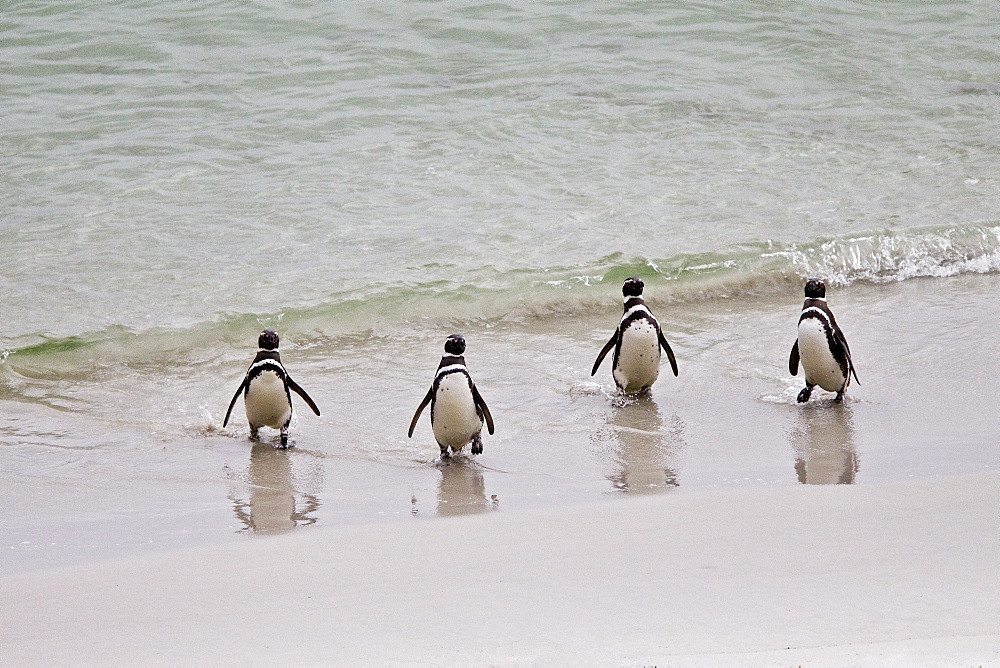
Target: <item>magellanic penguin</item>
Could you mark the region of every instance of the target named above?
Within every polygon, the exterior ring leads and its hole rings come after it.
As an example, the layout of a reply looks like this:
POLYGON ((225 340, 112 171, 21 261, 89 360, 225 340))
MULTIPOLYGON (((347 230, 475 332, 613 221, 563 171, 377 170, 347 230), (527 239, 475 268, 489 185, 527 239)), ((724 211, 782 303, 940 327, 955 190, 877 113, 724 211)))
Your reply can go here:
POLYGON ((462 335, 450 335, 444 344, 445 353, 440 362, 432 385, 416 410, 409 427, 408 436, 412 437, 415 427, 424 408, 431 403, 431 423, 434 436, 440 448, 441 457, 450 457, 449 449, 457 453, 468 443, 472 442, 472 454, 481 454, 483 450, 481 435, 484 419, 490 435, 494 434, 494 424, 490 411, 475 385, 466 367, 463 355, 467 344, 462 335))
POLYGON ((806 387, 798 394, 797 401, 801 403, 808 401, 814 387, 818 385, 824 390, 837 393, 834 401, 841 402, 852 377, 860 384, 855 371, 848 343, 825 299, 825 284, 820 279, 810 278, 804 288, 805 299, 799 320, 797 339, 791 350, 789 361, 789 372, 797 376, 800 359, 805 375, 806 387))
POLYGON ((282 449, 288 447, 288 428, 292 414, 290 390, 295 392, 304 400, 317 416, 321 414, 313 400, 289 375, 281 362, 278 350, 279 338, 273 330, 264 330, 258 338, 259 350, 248 370, 242 383, 235 393, 225 416, 223 427, 227 425, 230 415, 239 396, 243 393, 247 418, 250 428, 250 438, 257 440, 260 427, 265 426, 280 430, 280 441, 282 449))
POLYGON ((591 375, 595 374, 608 353, 614 347, 613 376, 617 386, 624 393, 647 392, 658 377, 661 357, 660 348, 667 354, 674 376, 678 375, 676 359, 657 322, 642 299, 644 284, 640 278, 633 277, 625 280, 622 290, 624 301, 624 314, 617 329, 597 357, 591 375))

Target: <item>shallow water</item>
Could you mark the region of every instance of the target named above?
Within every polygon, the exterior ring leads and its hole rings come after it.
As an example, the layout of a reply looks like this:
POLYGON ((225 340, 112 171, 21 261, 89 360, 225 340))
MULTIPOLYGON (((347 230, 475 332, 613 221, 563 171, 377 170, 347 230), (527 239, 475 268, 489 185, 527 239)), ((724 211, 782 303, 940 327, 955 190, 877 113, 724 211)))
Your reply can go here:
POLYGON ((389 2, 353 8, 217 3, 12 3, 2 18, 0 183, 0 495, 5 563, 22 568, 317 525, 494 511, 708 486, 869 482, 960 473, 997 466, 995 299, 1000 263, 996 9, 992 4, 854 4, 604 3, 576 0, 554 3, 389 2), (426 416, 411 440, 405 430, 433 375, 445 337, 457 330, 469 339, 468 363, 498 423, 481 456, 439 465, 426 416), (838 407, 822 392, 804 408, 793 401, 800 384, 785 369, 805 275, 827 280, 832 307, 852 343, 861 382, 838 407), (589 367, 620 316, 620 281, 639 274, 680 362, 680 377, 664 372, 649 398, 622 403, 614 394, 608 364, 592 379, 589 367), (265 326, 280 330, 284 363, 323 409, 318 418, 297 402, 290 452, 250 445, 239 405, 228 430, 220 422, 265 326))

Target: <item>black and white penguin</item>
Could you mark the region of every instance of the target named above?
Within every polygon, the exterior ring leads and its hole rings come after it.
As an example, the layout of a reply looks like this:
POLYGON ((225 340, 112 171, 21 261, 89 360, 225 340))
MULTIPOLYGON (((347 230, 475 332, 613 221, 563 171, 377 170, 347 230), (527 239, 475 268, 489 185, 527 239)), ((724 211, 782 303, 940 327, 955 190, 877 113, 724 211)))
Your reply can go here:
POLYGON ((460 335, 450 335, 444 344, 445 353, 440 362, 432 385, 416 410, 409 428, 408 437, 412 437, 417 422, 426 404, 431 403, 431 423, 434 436, 439 446, 442 457, 450 457, 449 449, 457 453, 468 443, 472 442, 472 454, 482 454, 481 431, 485 420, 490 436, 494 433, 494 424, 490 411, 475 385, 466 367, 463 355, 466 348, 465 339, 460 335))
POLYGON ((674 376, 678 375, 676 359, 657 322, 642 299, 644 284, 639 277, 625 279, 622 290, 624 301, 624 314, 617 329, 597 357, 591 375, 595 374, 608 353, 614 347, 613 376, 617 386, 623 393, 647 392, 658 377, 661 357, 660 348, 667 354, 674 376))
POLYGON ((825 297, 825 284, 820 279, 810 278, 804 288, 805 299, 799 320, 797 339, 791 350, 789 361, 789 372, 797 376, 800 360, 804 371, 806 385, 796 398, 799 403, 808 401, 814 387, 818 385, 824 390, 837 393, 835 401, 840 402, 853 376, 859 384, 846 338, 837 323, 825 297))
POLYGON ((278 350, 279 336, 273 330, 264 330, 258 338, 259 350, 248 370, 242 383, 235 393, 225 416, 223 427, 227 424, 235 403, 242 392, 244 397, 246 414, 250 428, 250 438, 257 440, 260 427, 265 426, 280 430, 280 440, 282 449, 288 447, 288 427, 292 414, 290 391, 294 391, 306 402, 316 415, 320 415, 319 409, 310 397, 288 374, 281 362, 278 350))

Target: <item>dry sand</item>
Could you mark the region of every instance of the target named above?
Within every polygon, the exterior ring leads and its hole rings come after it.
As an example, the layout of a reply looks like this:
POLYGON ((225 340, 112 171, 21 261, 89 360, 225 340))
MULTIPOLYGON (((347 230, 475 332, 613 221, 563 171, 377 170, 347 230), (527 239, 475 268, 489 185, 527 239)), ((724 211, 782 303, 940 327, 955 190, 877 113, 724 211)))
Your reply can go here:
POLYGON ((0 577, 0 661, 3 665, 294 664, 439 665, 997 665, 1000 661, 1000 529, 1000 473, 876 485, 723 489, 525 512, 442 519, 415 519, 412 523, 335 527, 246 542, 0 577))

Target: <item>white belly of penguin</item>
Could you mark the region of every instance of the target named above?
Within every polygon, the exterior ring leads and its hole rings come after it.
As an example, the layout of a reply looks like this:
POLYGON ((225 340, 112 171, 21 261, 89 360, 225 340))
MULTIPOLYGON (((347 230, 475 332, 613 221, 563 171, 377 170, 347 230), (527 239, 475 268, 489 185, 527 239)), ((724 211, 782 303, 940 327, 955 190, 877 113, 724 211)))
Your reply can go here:
POLYGON ((798 344, 801 364, 804 370, 806 383, 819 386, 826 391, 838 392, 844 387, 845 379, 840 367, 830 350, 826 333, 822 323, 817 318, 805 318, 798 326, 798 344))
POLYGON ((619 356, 612 374, 617 384, 624 392, 637 392, 652 385, 657 380, 660 364, 660 352, 658 335, 655 327, 646 320, 636 320, 622 334, 619 356))
POLYGON ((441 445, 458 449, 469 443, 482 429, 483 423, 478 414, 468 380, 462 373, 449 373, 439 382, 432 411, 432 428, 436 441, 441 445))
POLYGON ((288 421, 291 415, 291 410, 283 380, 275 373, 271 371, 264 371, 252 380, 245 397, 246 414, 249 423, 255 427, 266 426, 279 429, 288 421))

